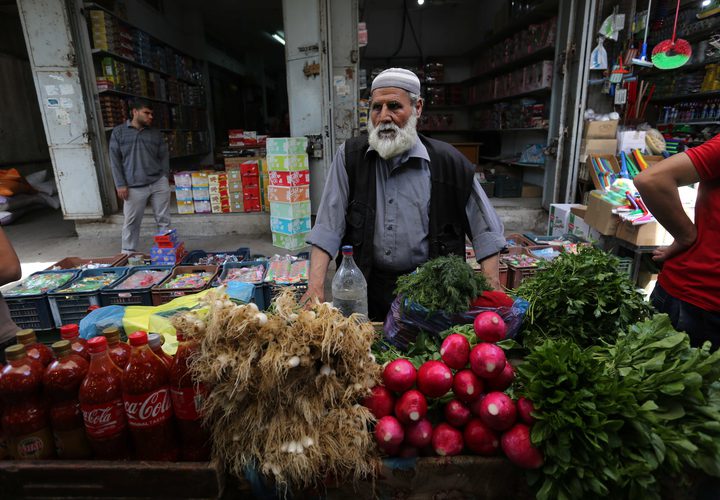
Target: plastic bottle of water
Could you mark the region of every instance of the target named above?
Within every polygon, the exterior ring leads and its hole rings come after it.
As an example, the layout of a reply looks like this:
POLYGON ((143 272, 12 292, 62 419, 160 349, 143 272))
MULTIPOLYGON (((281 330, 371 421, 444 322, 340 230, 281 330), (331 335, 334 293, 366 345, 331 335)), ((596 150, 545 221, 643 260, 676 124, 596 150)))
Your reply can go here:
POLYGON ((353 246, 342 246, 343 260, 334 277, 332 283, 333 306, 338 308, 344 316, 349 316, 354 313, 361 313, 366 320, 368 316, 367 283, 362 273, 354 261, 353 256, 353 246))

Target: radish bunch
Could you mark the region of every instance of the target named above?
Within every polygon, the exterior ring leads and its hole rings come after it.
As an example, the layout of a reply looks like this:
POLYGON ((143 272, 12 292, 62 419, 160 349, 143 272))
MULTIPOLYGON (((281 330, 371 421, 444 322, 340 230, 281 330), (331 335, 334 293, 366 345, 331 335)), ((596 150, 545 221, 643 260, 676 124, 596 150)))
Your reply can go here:
POLYGON ((383 372, 383 385, 375 387, 363 403, 378 419, 375 430, 376 441, 381 451, 390 456, 411 457, 421 455, 453 456, 463 453, 491 456, 502 451, 516 465, 526 468, 539 468, 544 461, 541 452, 532 446, 529 439, 533 408, 531 402, 521 397, 517 404, 504 392, 513 384, 514 372, 502 349, 493 343, 505 338, 505 326, 500 316, 488 311, 479 323, 485 331, 476 334, 479 339, 486 338, 493 341, 479 343, 473 347, 463 334, 451 334, 445 338, 440 349, 441 360, 428 360, 416 370, 410 361, 399 358, 387 364, 383 372))

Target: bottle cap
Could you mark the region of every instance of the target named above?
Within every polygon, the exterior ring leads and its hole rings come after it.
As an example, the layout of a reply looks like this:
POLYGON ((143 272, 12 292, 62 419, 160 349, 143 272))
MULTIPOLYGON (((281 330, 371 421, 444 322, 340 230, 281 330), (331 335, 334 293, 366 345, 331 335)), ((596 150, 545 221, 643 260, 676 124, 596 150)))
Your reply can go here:
POLYGON ((102 335, 107 338, 110 343, 116 342, 120 340, 120 331, 118 327, 113 326, 105 328, 102 332, 102 335))
POLYGON ((148 344, 148 336, 146 332, 142 331, 138 331, 133 333, 128 336, 129 342, 131 346, 140 346, 148 344))
POLYGON ((5 349, 5 355, 7 360, 16 360, 24 358, 26 355, 26 351, 25 346, 20 344, 16 344, 5 349))
POLYGON ((154 333, 152 333, 147 335, 148 343, 151 349, 155 350, 161 348, 163 344, 163 338, 160 334, 154 333))
POLYGON ((37 338, 34 330, 30 329, 24 329, 17 332, 16 337, 18 344, 29 345, 37 343, 37 338))
POLYGON ((74 339, 74 338, 78 337, 79 331, 79 326, 76 324, 67 324, 60 327, 60 333, 61 339, 68 340, 74 339))
POLYGON ((87 349, 90 354, 94 354, 101 353, 106 351, 108 342, 105 336, 98 336, 91 339, 87 341, 87 349))
POLYGON ((353 246, 349 245, 346 245, 342 247, 342 254, 345 255, 353 255, 353 246))
POLYGON ((71 343, 67 340, 61 340, 52 344, 52 349, 56 357, 58 358, 63 355, 71 353, 71 343))

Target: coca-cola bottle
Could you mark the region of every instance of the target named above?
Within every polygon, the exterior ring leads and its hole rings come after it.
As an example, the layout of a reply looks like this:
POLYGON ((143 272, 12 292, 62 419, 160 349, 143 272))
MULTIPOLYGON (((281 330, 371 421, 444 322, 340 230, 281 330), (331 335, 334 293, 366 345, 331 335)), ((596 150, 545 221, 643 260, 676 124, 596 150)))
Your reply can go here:
POLYGON ((120 330, 116 327, 108 327, 102 331, 102 335, 107 338, 108 352, 110 357, 117 366, 123 370, 127 365, 130 356, 131 348, 127 343, 121 342, 120 337, 120 330))
POLYGON ((169 375, 166 366, 152 351, 148 345, 147 333, 141 331, 128 335, 132 350, 128 364, 123 373, 123 399, 130 429, 138 459, 173 461, 178 459, 178 445, 174 425, 169 383, 169 375))
POLYGON ((41 395, 41 389, 43 374, 38 362, 30 359, 23 344, 6 348, 5 353, 8 363, 0 373, 0 395, 3 399, 4 407, 2 418, 2 425, 7 437, 9 453, 14 459, 45 459, 54 456, 55 452, 47 409, 41 395))
POLYGON ((46 393, 50 401, 50 421, 58 457, 72 459, 88 458, 92 453, 85 432, 83 417, 78 398, 78 392, 81 384, 87 374, 89 365, 85 359, 74 353, 68 340, 56 341, 52 346, 56 359, 45 370, 43 381, 46 393))
POLYGON ((179 343, 170 372, 171 391, 173 406, 180 434, 181 448, 181 459, 191 461, 204 461, 209 459, 210 455, 209 435, 202 426, 201 408, 207 393, 206 388, 200 384, 193 382, 189 367, 190 356, 197 350, 197 342, 185 338, 183 334, 179 332, 177 336, 179 343))
POLYGON ((96 337, 89 340, 87 344, 91 359, 87 375, 80 386, 79 399, 87 435, 91 447, 95 456, 102 459, 125 459, 130 457, 127 423, 122 398, 122 371, 109 357, 107 346, 107 339, 103 337, 96 337))
POLYGON ((71 350, 76 354, 82 357, 89 362, 90 356, 87 350, 87 341, 79 337, 79 326, 76 324, 68 324, 61 326, 60 331, 61 339, 70 341, 71 346, 71 350))
POLYGON ((173 362, 173 358, 166 353, 162 348, 162 346, 164 343, 164 337, 161 335, 156 333, 148 334, 148 344, 153 352, 160 358, 168 369, 169 371, 172 366, 173 362))
POLYGON ((31 329, 25 329, 17 332, 16 337, 17 343, 25 346, 27 356, 40 362, 43 369, 49 365, 53 358, 53 354, 50 348, 43 344, 38 342, 35 331, 31 329))

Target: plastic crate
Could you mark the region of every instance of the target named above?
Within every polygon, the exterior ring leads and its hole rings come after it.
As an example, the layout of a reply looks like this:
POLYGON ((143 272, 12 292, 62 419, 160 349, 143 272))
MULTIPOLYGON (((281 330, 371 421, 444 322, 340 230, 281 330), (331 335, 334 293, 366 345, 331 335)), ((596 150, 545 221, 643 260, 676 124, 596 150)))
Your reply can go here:
POLYGON ((122 306, 134 305, 153 306, 151 292, 152 286, 144 288, 117 290, 116 288, 126 281, 132 275, 141 271, 167 271, 169 276, 172 270, 172 266, 156 266, 148 265, 146 266, 137 266, 130 268, 126 276, 112 286, 101 291, 100 300, 102 306, 117 305, 124 305, 122 306))
MULTIPOLYGON (((277 283, 273 281, 266 281, 265 292, 266 305, 269 307, 273 299, 283 290, 289 288, 293 288, 297 299, 298 301, 307 290, 308 286, 307 280, 295 283, 277 283)), ((298 260, 305 260, 309 261, 310 256, 310 252, 301 252, 294 255, 298 260)))
POLYGON ((114 273, 118 275, 110 284, 97 290, 84 292, 72 292, 64 293, 56 291, 48 293, 48 300, 55 324, 58 329, 62 324, 77 323, 87 315, 87 309, 91 306, 101 306, 100 298, 102 290, 112 286, 127 275, 128 268, 124 267, 109 267, 111 268, 91 269, 80 272, 73 282, 80 280, 86 277, 97 276, 107 273, 114 273))
POLYGON ((538 266, 524 267, 518 267, 510 265, 508 267, 507 283, 507 288, 512 289, 516 289, 526 279, 531 277, 535 275, 538 270, 538 266))
POLYGON ((495 175, 492 180, 495 184, 494 191, 494 196, 498 198, 521 197, 523 184, 522 179, 506 175, 495 175))
POLYGON ((57 262, 45 270, 73 269, 80 269, 91 264, 103 264, 109 267, 118 267, 123 266, 127 263, 128 255, 124 254, 117 254, 117 255, 109 257, 88 258, 74 257, 67 257, 57 262))
POLYGON ((241 261, 250 259, 250 249, 247 247, 241 247, 233 251, 221 251, 207 252, 203 250, 195 250, 188 253, 182 260, 180 265, 186 266, 187 265, 199 265, 199 260, 209 256, 225 254, 223 255, 232 255, 238 257, 241 261))
MULTIPOLYGON (((19 296, 5 295, 4 299, 9 309, 11 318, 20 329, 32 329, 38 332, 51 330, 55 328, 55 324, 46 293, 39 294, 19 296)), ((32 275, 55 273, 69 273, 71 277, 66 284, 71 282, 80 273, 75 270, 56 270, 52 271, 40 271, 32 275)), ((12 294, 12 289, 5 293, 12 294)))
POLYGON ((212 265, 183 265, 175 267, 170 275, 159 284, 151 288, 152 304, 156 306, 164 304, 178 297, 196 293, 204 290, 211 286, 217 275, 219 267, 212 265), (161 288, 164 284, 179 275, 186 273, 198 273, 201 272, 209 272, 213 274, 206 285, 198 288, 187 288, 165 289, 161 288))
POLYGON ((505 263, 500 263, 498 267, 499 273, 499 283, 503 288, 507 288, 508 286, 508 267, 505 263))
POLYGON ((538 244, 529 239, 525 235, 518 233, 513 233, 506 236, 506 240, 510 243, 514 243, 513 247, 514 246, 518 246, 523 247, 536 245, 538 244))
MULTIPOLYGON (((263 279, 265 273, 267 270, 267 261, 263 260, 253 260, 255 261, 236 262, 238 263, 232 262, 226 263, 218 279, 219 282, 223 281, 227 276, 231 269, 250 267, 259 265, 263 266, 263 279)), ((255 286, 253 301, 260 310, 265 310, 269 304, 266 301, 266 295, 265 291, 266 285, 262 279, 258 282, 251 283, 255 286)))

